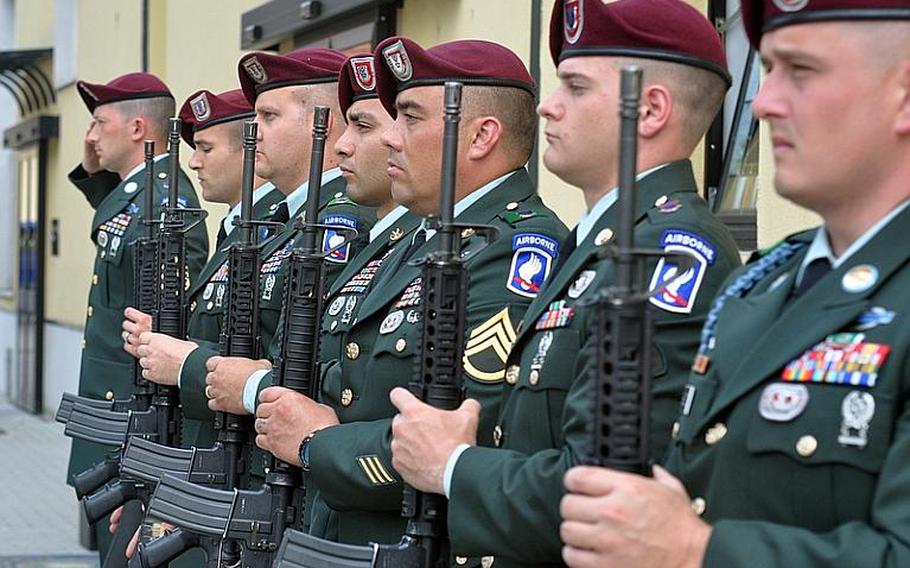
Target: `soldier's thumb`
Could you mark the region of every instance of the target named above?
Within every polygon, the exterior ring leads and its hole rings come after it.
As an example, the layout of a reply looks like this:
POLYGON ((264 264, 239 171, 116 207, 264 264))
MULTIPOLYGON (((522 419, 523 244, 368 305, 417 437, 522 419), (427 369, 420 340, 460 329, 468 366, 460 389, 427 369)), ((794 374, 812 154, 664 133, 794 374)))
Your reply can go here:
POLYGON ((479 419, 481 411, 481 406, 479 402, 474 399, 468 398, 463 401, 458 410, 461 412, 468 414, 479 419))
POLYGON ((681 481, 661 466, 655 465, 653 469, 654 480, 663 485, 675 491, 684 495, 687 495, 687 491, 681 481))

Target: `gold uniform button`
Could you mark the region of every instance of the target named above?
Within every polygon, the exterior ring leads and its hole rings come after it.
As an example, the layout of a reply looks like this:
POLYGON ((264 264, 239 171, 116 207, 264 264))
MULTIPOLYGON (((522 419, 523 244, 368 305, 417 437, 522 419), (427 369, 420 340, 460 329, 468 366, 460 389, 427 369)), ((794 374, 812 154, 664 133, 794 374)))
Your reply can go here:
POLYGON ((660 207, 667 203, 668 199, 669 199, 667 195, 662 195, 654 202, 654 206, 659 207, 660 207))
POLYGON ((482 568, 488 568, 492 567, 495 561, 495 557, 491 556, 485 556, 481 558, 481 564, 482 568))
POLYGON ((796 445, 796 451, 801 456, 807 458, 813 455, 816 451, 818 447, 818 441, 813 435, 806 435, 799 438, 796 445))
POLYGON ((105 394, 105 399, 108 400, 113 400, 114 398, 114 394, 112 391, 108 390, 105 394))
POLYGON ((520 371, 520 367, 517 365, 511 365, 507 370, 505 375, 505 379, 508 384, 513 385, 517 383, 519 378, 520 371))
POLYGON ((678 421, 673 423, 671 434, 671 438, 674 440, 678 439, 680 428, 680 424, 678 421))
POLYGON ((510 211, 513 211, 517 209, 519 205, 518 203, 513 201, 514 202, 511 202, 506 205, 506 209, 510 211))
POLYGON ((532 370, 529 375, 529 381, 532 386, 537 385, 539 381, 539 371, 537 370, 532 370))
POLYGON ((609 228, 605 228, 598 233, 595 238, 594 244, 597 246, 601 246, 606 244, 613 238, 614 234, 613 230, 609 228))
POLYGON ((499 447, 501 443, 503 434, 502 429, 500 425, 496 425, 493 430, 493 441, 495 447, 499 447))
POLYGON ((88 306, 87 311, 87 315, 88 317, 92 317, 93 313, 93 308, 92 306, 88 306))
POLYGON ((335 331, 337 329, 338 325, 338 324, 337 320, 333 320, 330 325, 330 329, 331 331, 335 331))
POLYGON ((99 279, 97 274, 93 274, 92 279, 92 284, 97 286, 99 279))
POLYGON ((456 556, 455 559, 455 563, 458 565, 464 565, 467 563, 468 559, 467 557, 460 556, 456 556))
POLYGON ((703 515, 706 509, 706 502, 702 497, 697 497, 691 501, 691 507, 694 512, 699 516, 703 515))
POLYGON ((352 403, 353 399, 353 393, 351 389, 345 388, 341 393, 341 402, 342 406, 347 407, 352 403))
POLYGON ((714 445, 724 438, 727 433, 727 426, 723 423, 717 423, 706 431, 705 436, 705 442, 709 445, 714 445))
POLYGON ((471 228, 467 228, 461 231, 461 238, 463 239, 467 239, 471 237, 475 234, 475 230, 471 228))
POLYGON ((403 338, 399 338, 396 342, 395 346, 395 350, 400 353, 404 351, 407 346, 407 341, 403 338))
POLYGON ((358 344, 354 342, 351 342, 346 345, 345 351, 347 358, 351 360, 355 360, 359 357, 360 353, 360 348, 358 344))

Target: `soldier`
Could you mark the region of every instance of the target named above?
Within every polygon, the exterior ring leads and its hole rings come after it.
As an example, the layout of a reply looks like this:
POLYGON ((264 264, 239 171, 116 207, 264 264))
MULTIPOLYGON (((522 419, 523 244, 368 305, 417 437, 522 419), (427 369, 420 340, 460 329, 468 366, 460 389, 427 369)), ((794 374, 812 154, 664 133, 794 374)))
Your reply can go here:
MULTIPOLYGON (((551 55, 558 67, 559 87, 539 105, 539 114, 546 119, 544 165, 566 182, 581 189, 588 209, 563 249, 571 251, 527 312, 506 365, 504 401, 496 426, 479 424, 472 408, 447 413, 425 406, 401 388, 392 393, 392 401, 401 412, 393 426, 393 465, 414 487, 449 496, 448 529, 454 552, 463 555, 484 555, 497 566, 545 566, 560 565, 559 512, 563 472, 590 454, 589 421, 594 394, 587 376, 590 311, 584 303, 612 280, 613 262, 599 258, 598 249, 611 240, 620 216, 617 208, 619 75, 622 66, 633 63, 643 68, 635 237, 636 245, 692 255, 695 263, 682 277, 650 298, 656 324, 654 401, 651 418, 654 457, 660 456, 668 442, 684 375, 698 344, 699 331, 715 292, 740 259, 731 235, 698 195, 689 158, 713 121, 730 82, 718 33, 698 11, 680 0, 631 0, 613 3, 564 1, 555 5, 550 28, 551 55), (491 433, 494 447, 481 447, 491 433)), ((650 287, 658 288, 679 271, 671 262, 651 263, 650 287)))
MULTIPOLYGON (((239 234, 232 221, 240 215, 243 123, 256 115, 240 89, 217 94, 205 90, 199 91, 187 98, 179 112, 183 123, 183 139, 195 150, 188 164, 196 173, 205 199, 210 202, 227 204, 230 209, 220 223, 216 248, 197 281, 186 294, 191 313, 188 325, 189 341, 151 332, 142 338, 143 345, 139 345, 140 336, 150 329, 150 317, 130 307, 126 312, 126 319, 123 324, 125 348, 140 360, 145 378, 162 385, 181 385, 180 372, 186 356, 201 343, 211 346, 217 346, 227 305, 226 294, 228 276, 227 251, 239 234)), ((185 447, 208 447, 214 442, 213 417, 201 392, 188 390, 182 393, 181 402, 183 413, 181 444, 185 447)), ((257 177, 254 181, 252 216, 254 220, 268 220, 285 196, 269 182, 257 177)))
MULTIPOLYGON (((341 160, 340 167, 348 183, 348 194, 360 203, 375 207, 380 219, 370 232, 370 244, 352 261, 331 287, 327 295, 326 306, 336 306, 323 315, 320 359, 327 367, 340 359, 343 346, 338 341, 339 334, 330 334, 332 322, 338 325, 337 318, 328 312, 341 310, 349 297, 362 299, 369 289, 379 268, 394 247, 409 243, 408 238, 420 223, 421 219, 393 201, 391 191, 391 180, 386 173, 388 149, 382 142, 381 136, 394 122, 379 100, 373 54, 364 54, 349 58, 340 76, 339 87, 339 103, 349 125, 334 147, 341 160)), ((301 427, 322 410, 334 417, 334 410, 317 403, 301 394, 286 388, 272 387, 260 393, 256 425, 258 445, 289 463, 297 463, 300 444, 309 431, 301 427)), ((272 382, 265 379, 257 388, 265 388, 272 382)), ((306 509, 309 518, 313 506, 306 509)), ((325 515, 320 516, 323 523, 325 515)))
MULTIPOLYGON (((156 141, 155 203, 166 204, 168 184, 175 181, 167 179, 168 161, 166 146, 168 119, 174 115, 174 99, 166 85, 153 75, 145 73, 132 73, 117 78, 104 85, 78 81, 77 88, 93 118, 85 137, 83 160, 69 175, 71 182, 83 193, 95 212, 92 224, 91 238, 97 246, 87 311, 78 391, 80 395, 108 400, 129 398, 132 390, 131 357, 123 351, 120 331, 123 311, 133 300, 134 276, 134 259, 131 245, 144 231, 143 219, 150 218, 144 209, 144 140, 156 141)), ((67 479, 103 460, 109 448, 80 440, 73 440, 67 479)), ((208 254, 208 241, 204 223, 188 233, 186 257, 189 278, 194 282, 208 254)), ((179 180, 180 206, 199 207, 195 192, 186 175, 179 180)), ((109 541, 108 522, 104 520, 95 524, 101 558, 105 556, 109 541)), ((157 218, 158 210, 150 216, 157 218)))
MULTIPOLYGON (((237 65, 240 82, 248 101, 255 106, 259 128, 259 143, 257 149, 257 172, 288 196, 278 213, 293 220, 303 215, 308 191, 309 161, 311 142, 313 105, 325 105, 331 108, 326 145, 334 145, 344 129, 337 99, 338 76, 346 58, 341 52, 329 49, 299 49, 284 55, 254 53, 244 56, 237 65)), ((262 375, 271 371, 271 363, 265 359, 256 361, 237 357, 217 357, 216 349, 200 348, 190 353, 184 364, 182 385, 192 384, 195 392, 204 394, 210 409, 242 414, 253 414, 256 391, 244 393, 245 382, 260 369, 262 375)), ((333 280, 360 248, 375 220, 374 210, 360 206, 347 196, 337 157, 328 157, 325 164, 320 191, 320 222, 360 231, 360 237, 331 256, 329 276, 333 280)), ((284 279, 287 275, 288 259, 299 235, 292 221, 263 248, 260 284, 259 312, 262 353, 267 356, 278 348, 274 343, 283 303, 284 279)), ((320 235, 324 251, 331 248, 335 233, 330 230, 320 235)), ((258 459, 253 462, 255 468, 260 466, 258 459)))
POLYGON ((776 190, 784 197, 821 215, 823 226, 786 238, 733 275, 715 302, 693 368, 667 464, 678 479, 659 469, 655 480, 593 468, 572 469, 565 478, 570 494, 562 501, 564 557, 571 566, 706 566, 711 567, 802 566, 906 566, 910 561, 910 421, 908 365, 910 345, 901 314, 910 284, 907 247, 899 246, 910 229, 910 41, 910 2, 871 0, 786 1, 754 0, 742 3, 744 21, 752 43, 760 48, 767 74, 753 103, 755 114, 769 123, 774 153, 776 190))
MULTIPOLYGON (((484 420, 490 433, 505 372, 505 356, 516 333, 513 322, 517 322, 558 259, 565 228, 539 198, 524 167, 535 140, 534 83, 518 56, 500 45, 483 41, 453 41, 426 50, 408 38, 394 37, 381 42, 375 52, 380 100, 395 121, 382 137, 390 152, 387 169, 394 199, 419 216, 438 212, 443 121, 443 84, 450 79, 465 83, 458 160, 455 213, 458 223, 491 224, 501 231, 498 240, 488 246, 472 229, 461 233, 465 261, 470 274, 465 335, 469 338, 464 363, 464 381, 468 394, 485 405, 484 420)), ((288 447, 307 472, 307 493, 317 493, 310 533, 346 543, 397 542, 404 530, 401 506, 403 483, 391 464, 389 448, 392 408, 387 397, 390 389, 410 382, 419 350, 419 317, 423 293, 419 267, 408 262, 436 249, 436 239, 421 228, 386 255, 376 275, 365 274, 369 288, 362 296, 363 281, 346 284, 328 307, 324 321, 322 389, 320 411, 298 419, 295 428, 303 437, 299 448, 288 447)), ((262 409, 266 422, 258 427, 270 432, 269 410, 262 409)), ((263 401, 271 401, 271 391, 263 391, 263 401)))

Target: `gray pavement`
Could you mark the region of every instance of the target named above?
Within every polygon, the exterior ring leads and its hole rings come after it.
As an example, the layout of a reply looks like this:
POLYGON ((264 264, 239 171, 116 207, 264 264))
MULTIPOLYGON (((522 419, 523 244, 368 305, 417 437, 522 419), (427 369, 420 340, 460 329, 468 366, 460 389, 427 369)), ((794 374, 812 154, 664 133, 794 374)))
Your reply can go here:
POLYGON ((48 419, 24 412, 4 402, 0 402, 0 568, 92 568, 97 566, 96 554, 88 551, 79 544, 77 503, 73 490, 65 484, 66 470, 70 440, 63 435, 63 426, 48 419))

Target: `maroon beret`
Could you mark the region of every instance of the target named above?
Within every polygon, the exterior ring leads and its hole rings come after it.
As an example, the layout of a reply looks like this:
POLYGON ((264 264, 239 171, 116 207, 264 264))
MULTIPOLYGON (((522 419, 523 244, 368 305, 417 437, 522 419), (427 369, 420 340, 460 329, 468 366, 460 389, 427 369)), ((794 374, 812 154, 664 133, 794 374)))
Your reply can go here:
POLYGON ((260 52, 248 54, 242 57, 238 64, 239 79, 243 91, 249 103, 254 105, 257 95, 272 89, 291 86, 330 83, 337 82, 339 74, 346 59, 345 54, 337 50, 325 48, 301 48, 282 55, 260 52))
POLYGON ((339 76, 338 98, 342 114, 346 116, 348 108, 356 101, 372 98, 378 98, 375 64, 375 60, 372 54, 357 54, 347 60, 339 76))
POLYGON ((838 20, 910 20, 910 1, 906 0, 742 0, 742 13, 746 31, 753 46, 758 47, 763 33, 784 26, 805 23, 838 20))
POLYGON ((180 109, 179 116, 182 122, 181 136, 187 144, 194 148, 193 133, 215 125, 227 122, 254 117, 256 113, 239 88, 218 94, 215 94, 207 90, 200 90, 189 96, 180 109))
POLYGON ((727 69, 725 53, 719 35, 712 24, 695 8, 682 0, 623 0, 606 2, 602 0, 556 0, 550 22, 550 52, 555 65, 572 56, 614 56, 663 60, 703 68, 718 74, 730 85, 732 81, 727 69))
POLYGON ((499 44, 481 40, 461 40, 440 44, 426 50, 409 38, 399 36, 386 39, 378 45, 375 51, 377 88, 381 102, 392 117, 396 117, 395 100, 398 93, 410 88, 429 85, 441 85, 448 81, 458 81, 466 85, 512 87, 522 89, 536 95, 536 85, 521 59, 509 49, 499 44))
POLYGON ((110 103, 138 99, 162 97, 174 98, 167 86, 154 74, 137 72, 120 76, 105 84, 97 84, 84 81, 78 81, 76 86, 80 95, 90 112, 92 112, 99 106, 110 103))

